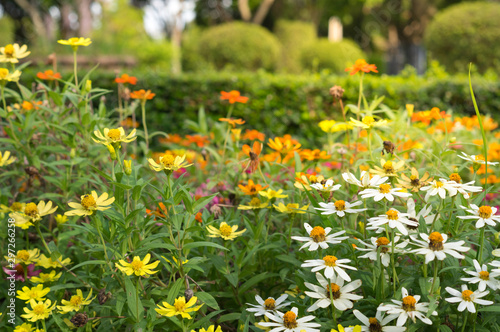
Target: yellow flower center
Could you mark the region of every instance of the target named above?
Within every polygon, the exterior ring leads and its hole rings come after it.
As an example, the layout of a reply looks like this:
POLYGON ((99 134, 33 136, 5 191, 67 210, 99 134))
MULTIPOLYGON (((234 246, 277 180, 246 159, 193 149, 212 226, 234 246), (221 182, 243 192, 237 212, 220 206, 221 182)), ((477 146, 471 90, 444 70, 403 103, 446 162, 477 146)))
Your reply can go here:
POLYGON ((19 250, 16 257, 20 260, 25 261, 27 261, 28 260, 30 256, 28 251, 26 250, 19 250))
POLYGON ((384 169, 386 173, 393 173, 394 171, 394 170, 393 166, 392 161, 387 161, 383 166, 384 169))
POLYGON ((0 68, 0 79, 5 79, 9 74, 9 70, 5 68, 0 68))
POLYGON ((37 315, 42 315, 45 311, 46 308, 45 307, 43 304, 39 304, 34 307, 33 308, 33 312, 37 315))
POLYGON ((418 179, 419 178, 415 175, 411 175, 410 178, 410 179, 412 182, 418 179))
POLYGON ((402 302, 403 302, 402 306, 405 311, 413 311, 415 310, 416 300, 414 297, 409 295, 409 296, 403 298, 402 302))
POLYGON ((22 204, 18 202, 14 202, 11 206, 10 209, 15 212, 18 212, 22 210, 22 204))
POLYGON ((297 321, 296 320, 296 314, 290 310, 283 315, 283 322, 284 326, 288 329, 292 329, 297 327, 298 325, 297 321))
POLYGON ((132 269, 135 271, 139 271, 143 268, 144 264, 142 261, 138 260, 133 260, 130 265, 131 265, 132 269))
POLYGON ((390 193, 391 186, 388 184, 381 184, 379 187, 379 189, 380 193, 385 194, 386 194, 390 193))
POLYGON ((311 183, 316 183, 318 182, 318 178, 315 176, 313 175, 309 177, 310 184, 311 183))
POLYGON ((489 219, 491 217, 492 211, 491 207, 489 206, 481 206, 479 209, 479 216, 484 219, 489 219))
POLYGON ((161 161, 162 165, 166 168, 170 168, 174 165, 175 157, 171 154, 165 154, 161 159, 161 161))
MULTIPOLYGON (((387 246, 390 242, 388 238, 384 237, 381 237, 376 240, 377 248, 381 246, 387 246)), ((387 253, 389 249, 388 247, 382 247, 381 250, 382 253, 387 253)))
POLYGON ((438 188, 439 188, 443 187, 443 183, 440 181, 436 181, 435 183, 435 187, 438 188))
POLYGON ((118 141, 120 139, 121 135, 121 133, 119 129, 110 129, 107 134, 108 137, 114 141, 118 141))
POLYGON ((484 156, 480 155, 476 155, 475 158, 476 161, 485 161, 485 160, 484 156))
POLYGON ((78 43, 79 39, 78 37, 73 37, 68 40, 71 45, 76 45, 78 43))
POLYGON ((85 209, 89 209, 96 206, 96 202, 93 196, 88 194, 85 194, 81 200, 81 204, 85 209))
POLYGON ((363 123, 368 126, 372 125, 375 121, 373 117, 371 116, 365 116, 362 120, 363 123))
POLYGON ((345 201, 341 200, 339 200, 335 202, 334 205, 337 211, 344 211, 345 209, 345 201))
POLYGON ((184 299, 180 298, 181 299, 176 299, 174 303, 175 310, 178 312, 182 312, 185 311, 186 303, 184 299))
POLYGON ((487 280, 491 279, 489 277, 489 272, 487 271, 480 271, 479 273, 479 277, 483 280, 487 280))
POLYGON ((391 220, 397 220, 398 218, 398 211, 392 209, 386 212, 386 214, 388 219, 391 220))
POLYGON ((373 318, 369 318, 369 324, 368 331, 371 332, 383 332, 382 327, 376 318, 372 317, 373 318))
POLYGON ((28 203, 25 208, 25 214, 29 216, 34 216, 39 213, 38 212, 37 205, 34 203, 28 203))
POLYGON ((444 240, 440 232, 432 232, 429 236, 429 248, 435 251, 438 251, 443 250, 443 240, 444 240))
POLYGON ((33 299, 36 299, 38 296, 38 291, 36 289, 32 289, 29 294, 29 297, 33 299))
POLYGON ((229 237, 231 235, 232 231, 232 227, 226 224, 222 225, 221 225, 219 230, 222 235, 226 237, 229 237))
POLYGON ((274 310, 275 308, 275 300, 271 298, 269 298, 264 301, 264 306, 266 310, 274 310))
POLYGON ((252 199, 249 204, 250 204, 250 206, 256 207, 260 206, 261 202, 259 198, 255 197, 253 198, 252 199))
POLYGON ((459 183, 461 182, 461 178, 459 174, 457 173, 453 173, 451 174, 450 174, 449 178, 451 181, 455 181, 455 182, 459 183))
POLYGON ((82 297, 81 297, 77 295, 73 295, 70 300, 70 304, 74 307, 80 307, 83 301, 82 297))
POLYGON ((327 285, 326 289, 327 293, 327 296, 330 297, 330 290, 331 292, 331 296, 332 296, 334 300, 340 298, 341 294, 340 293, 340 286, 334 283, 330 283, 332 284, 327 285))
POLYGON ((313 241, 317 243, 326 241, 325 240, 326 236, 324 228, 320 226, 317 226, 313 228, 314 229, 310 232, 310 236, 313 240, 313 241))
POLYGON ((466 301, 472 301, 471 298, 471 294, 472 296, 473 292, 469 290, 464 290, 462 293, 462 299, 466 301))
POLYGON ((336 266, 337 257, 330 255, 328 255, 323 258, 323 259, 326 266, 328 266, 332 267, 336 266))
POLYGON ((14 52, 14 48, 12 44, 9 44, 5 46, 4 51, 5 55, 8 57, 12 57, 14 52))

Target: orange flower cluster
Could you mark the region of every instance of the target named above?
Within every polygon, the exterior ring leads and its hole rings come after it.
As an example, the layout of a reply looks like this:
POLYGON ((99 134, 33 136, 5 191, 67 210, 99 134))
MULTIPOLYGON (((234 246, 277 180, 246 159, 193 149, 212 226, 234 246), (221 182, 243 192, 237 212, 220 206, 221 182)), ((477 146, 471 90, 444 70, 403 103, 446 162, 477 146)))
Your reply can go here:
POLYGON ((138 99, 144 101, 153 99, 155 96, 155 94, 150 91, 152 90, 146 90, 142 89, 140 90, 134 91, 130 93, 130 97, 133 99, 138 99))
POLYGON ((52 81, 63 78, 62 77, 61 74, 57 72, 53 73, 55 72, 52 70, 47 70, 43 72, 38 72, 36 76, 40 79, 43 80, 52 81))
POLYGON ((449 117, 451 117, 451 115, 447 115, 445 111, 440 111, 440 109, 434 106, 431 110, 427 111, 422 111, 413 113, 412 117, 412 121, 415 122, 420 122, 426 125, 430 124, 432 120, 440 120, 449 117))
POLYGON ((240 103, 247 103, 248 99, 248 97, 241 96, 239 91, 235 90, 233 90, 229 92, 221 91, 221 94, 220 99, 223 100, 228 100, 230 104, 233 104, 237 102, 240 103))
POLYGON ((128 74, 122 74, 121 77, 117 77, 115 80, 116 83, 123 84, 127 84, 136 85, 137 83, 137 78, 133 76, 129 76, 128 74))
POLYGON ((353 66, 346 68, 345 71, 350 71, 350 75, 354 75, 360 71, 366 73, 373 72, 378 73, 376 65, 372 64, 368 64, 365 59, 358 59, 353 66))

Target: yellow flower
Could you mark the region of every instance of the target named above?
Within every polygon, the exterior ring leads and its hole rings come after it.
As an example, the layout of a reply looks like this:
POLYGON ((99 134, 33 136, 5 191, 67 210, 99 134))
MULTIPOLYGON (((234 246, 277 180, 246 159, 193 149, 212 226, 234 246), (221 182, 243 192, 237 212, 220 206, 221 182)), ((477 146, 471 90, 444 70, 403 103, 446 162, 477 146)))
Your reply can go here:
POLYGON ((133 260, 130 264, 123 260, 119 260, 119 263, 115 263, 115 266, 127 275, 129 276, 133 274, 137 276, 151 275, 159 271, 152 271, 152 269, 156 268, 161 261, 156 261, 152 263, 148 264, 152 255, 147 254, 141 262, 140 256, 134 256, 133 260))
POLYGON ((226 222, 222 222, 219 227, 219 229, 216 228, 212 226, 211 225, 207 226, 207 229, 210 234, 207 236, 212 237, 220 237, 224 239, 225 240, 233 240, 237 237, 242 234, 246 231, 246 229, 240 230, 242 231, 237 231, 238 227, 237 225, 229 226, 226 222))
POLYGON ((408 117, 412 118, 414 111, 414 104, 406 104, 405 106, 408 113, 408 117))
POLYGON ((191 315, 188 313, 197 311, 204 305, 202 304, 198 306, 194 306, 197 301, 197 297, 194 296, 186 303, 185 297, 181 296, 183 297, 176 298, 173 305, 171 305, 166 302, 162 302, 164 307, 159 305, 155 310, 157 313, 163 316, 170 317, 177 315, 181 315, 182 318, 192 319, 191 315))
MULTIPOLYGON (((212 325, 207 329, 202 328, 197 332, 223 332, 220 326, 216 327, 218 328, 216 330, 214 325, 212 325)), ((191 330, 191 332, 196 332, 195 330, 191 330)))
POLYGON ((261 200, 259 198, 255 197, 248 203, 250 205, 240 205, 239 204, 238 209, 243 210, 248 210, 265 208, 268 206, 268 202, 261 202, 261 200))
POLYGON ((425 172, 423 176, 420 179, 418 170, 416 168, 412 167, 411 169, 411 173, 410 177, 406 176, 405 174, 401 174, 401 179, 398 179, 399 184, 404 188, 411 190, 415 192, 418 192, 422 186, 426 185, 434 179, 431 177, 429 177, 429 173, 425 172))
POLYGON ((321 130, 327 133, 331 133, 332 132, 331 129, 336 123, 336 121, 334 120, 324 120, 319 123, 319 128, 320 126, 321 130))
POLYGON ((397 162, 387 161, 386 160, 382 158, 380 161, 382 168, 374 165, 374 169, 370 169, 370 173, 372 174, 379 175, 382 177, 389 176, 387 177, 397 176, 397 173, 403 170, 404 168, 404 164, 405 164, 404 160, 401 160, 397 162))
MULTIPOLYGON (((160 256, 163 258, 169 263, 174 266, 176 267, 180 267, 179 262, 175 256, 172 256, 172 258, 175 263, 176 264, 174 264, 164 256, 160 256)), ((185 265, 189 260, 187 259, 182 261, 182 265, 185 265)))
POLYGON ((13 212, 20 212, 24 210, 26 204, 24 203, 17 202, 13 202, 11 206, 9 207, 5 205, 1 204, 0 205, 0 213, 13 212))
POLYGON ((85 305, 89 305, 95 297, 91 299, 90 298, 92 294, 92 290, 91 288, 88 295, 85 299, 82 292, 79 288, 77 291, 77 295, 73 295, 70 299, 69 301, 65 300, 61 300, 62 305, 61 306, 57 306, 57 309, 60 310, 60 313, 66 313, 74 311, 78 312, 85 305))
POLYGON ((16 161, 16 158, 12 156, 12 157, 10 156, 11 152, 6 150, 2 156, 2 152, 0 150, 0 167, 6 166, 16 161))
POLYGON ((373 127, 377 127, 384 126, 387 124, 387 120, 383 120, 375 121, 375 119, 371 116, 364 116, 361 122, 352 118, 350 118, 350 125, 363 128, 364 129, 369 129, 373 127))
POLYGON ((151 158, 148 159, 149 164, 151 169, 155 171, 159 172, 163 170, 164 171, 170 172, 179 170, 181 168, 187 168, 193 164, 188 164, 184 162, 186 155, 180 156, 175 156, 169 153, 159 157, 159 163, 157 163, 151 158))
POLYGON ((266 191, 259 191, 259 195, 266 197, 269 201, 270 200, 274 198, 285 198, 289 196, 287 195, 282 195, 283 190, 281 189, 280 189, 277 191, 271 190, 273 189, 269 189, 266 191))
POLYGON ((32 332, 36 329, 32 325, 27 323, 24 323, 21 325, 16 326, 13 332, 32 332))
POLYGON ((55 217, 56 222, 59 224, 63 224, 67 222, 68 218, 66 215, 57 214, 55 217))
POLYGON ((299 204, 295 203, 290 203, 285 206, 283 203, 279 203, 278 206, 277 206, 273 204, 273 207, 278 211, 282 213, 293 214, 297 213, 300 214, 305 214, 309 206, 309 205, 304 206, 299 208, 299 204))
POLYGON ((24 301, 26 301, 26 303, 30 302, 31 299, 38 301, 43 301, 46 299, 43 297, 49 293, 50 289, 51 288, 44 288, 42 284, 40 284, 36 286, 31 288, 25 286, 20 290, 17 291, 18 296, 16 297, 24 301))
POLYGON ((126 143, 134 141, 137 137, 135 136, 136 132, 136 128, 132 130, 129 135, 126 135, 122 126, 117 129, 111 129, 105 128, 102 134, 99 130, 94 131, 94 135, 98 138, 96 139, 92 138, 94 142, 105 145, 109 145, 112 144, 116 148, 120 147, 120 142, 126 143))
POLYGON ((24 45, 20 47, 19 44, 15 43, 16 44, 9 44, 4 47, 0 47, 0 62, 18 63, 19 61, 18 59, 24 58, 28 56, 31 52, 26 50, 28 49, 27 45, 24 45))
POLYGON ((56 274, 56 270, 53 270, 49 273, 41 273, 37 276, 30 279, 30 281, 36 284, 41 284, 48 283, 56 281, 62 276, 62 272, 60 272, 56 274))
POLYGON ((36 264, 36 265, 41 266, 47 269, 54 268, 58 268, 71 264, 71 260, 70 258, 62 259, 62 256, 59 256, 56 260, 52 260, 52 258, 48 257, 47 257, 43 254, 42 253, 39 259, 36 264), (58 261, 59 259, 60 263, 58 261))
MULTIPOLYGON (((343 325, 338 324, 338 331, 334 329, 331 329, 330 332, 345 332, 345 329, 341 326, 343 325)), ((361 332, 362 330, 362 329, 360 325, 356 325, 352 331, 353 332, 361 332)), ((350 326, 348 327, 353 327, 351 326, 350 326)))
POLYGON ((35 322, 39 320, 43 320, 49 317, 57 303, 54 303, 51 307, 51 300, 46 299, 48 300, 37 302, 33 298, 30 302, 31 310, 28 309, 28 307, 23 308, 25 314, 20 316, 24 318, 31 322, 35 322))
MULTIPOLYGON (((15 258, 15 262, 14 264, 22 263, 26 265, 28 265, 37 261, 40 255, 39 249, 35 248, 36 249, 28 250, 21 250, 17 251, 15 258)), ((7 261, 10 257, 4 256, 7 261)))
POLYGON ((130 175, 131 175, 132 171, 132 160, 123 160, 124 168, 124 170, 125 174, 130 175))
POLYGON ((109 205, 115 201, 115 197, 108 198, 108 194, 104 193, 99 197, 96 192, 92 191, 90 195, 88 194, 81 196, 81 203, 70 202, 67 204, 75 210, 66 211, 64 215, 71 216, 77 215, 82 216, 92 215, 96 211, 102 211, 111 208, 109 205))
POLYGON ((36 222, 41 221, 42 217, 53 213, 57 210, 58 206, 52 207, 52 202, 48 201, 46 204, 44 201, 40 201, 37 205, 31 202, 26 204, 23 212, 12 212, 9 216, 15 220, 15 225, 23 229, 27 229, 31 226, 36 222))
POLYGON ((4 68, 0 68, 0 84, 4 85, 5 84, 8 82, 16 82, 18 81, 21 74, 22 73, 18 70, 16 70, 12 73, 10 73, 8 69, 4 68))
POLYGON ((58 43, 63 45, 67 45, 71 46, 74 51, 77 51, 79 46, 89 46, 92 42, 90 38, 76 37, 74 37, 67 40, 58 40, 58 43))

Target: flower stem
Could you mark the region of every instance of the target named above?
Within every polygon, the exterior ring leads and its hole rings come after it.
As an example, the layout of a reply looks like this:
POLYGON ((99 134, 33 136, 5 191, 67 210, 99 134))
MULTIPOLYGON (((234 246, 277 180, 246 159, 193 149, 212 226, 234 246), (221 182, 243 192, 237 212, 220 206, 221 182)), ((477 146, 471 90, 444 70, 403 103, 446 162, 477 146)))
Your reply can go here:
POLYGON ((483 250, 484 243, 484 239, 485 229, 486 225, 484 225, 481 229, 480 235, 479 248, 479 249, 476 255, 476 260, 477 258, 479 262, 482 262, 483 250))
POLYGON ((464 319, 462 329, 461 331, 464 332, 465 330, 465 328, 467 324, 467 311, 464 311, 464 319))
POLYGON ((145 155, 147 156, 149 148, 149 139, 147 126, 146 121, 146 114, 145 105, 146 101, 144 100, 142 101, 141 101, 142 119, 144 131, 145 138, 146 144, 146 148, 145 155))
POLYGON ((448 234, 449 231, 451 226, 451 219, 453 214, 453 210, 455 204, 455 200, 457 195, 456 195, 452 197, 451 207, 452 209, 451 209, 449 217, 446 228, 446 233, 448 234))
POLYGON ((75 84, 77 92, 79 91, 78 77, 77 72, 77 53, 75 49, 73 52, 74 68, 74 70, 75 84))
POLYGON ((358 106, 357 120, 359 120, 360 109, 361 105, 361 101, 363 93, 363 81, 364 73, 362 73, 360 79, 359 92, 358 103, 357 107, 358 106))
POLYGON ((438 263, 436 259, 434 262, 434 272, 433 279, 430 291, 429 295, 430 294, 432 294, 434 289, 434 288, 438 273, 438 263))
POLYGON ((396 292, 397 274, 396 275, 395 260, 394 256, 395 254, 395 227, 392 231, 392 236, 391 243, 392 241, 391 250, 391 261, 393 276, 393 290, 395 294, 396 292))

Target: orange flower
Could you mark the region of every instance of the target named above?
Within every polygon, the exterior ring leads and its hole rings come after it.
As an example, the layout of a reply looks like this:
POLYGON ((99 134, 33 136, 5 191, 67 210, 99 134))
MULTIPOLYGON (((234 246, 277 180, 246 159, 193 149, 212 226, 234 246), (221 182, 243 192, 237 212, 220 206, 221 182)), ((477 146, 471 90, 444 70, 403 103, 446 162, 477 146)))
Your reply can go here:
POLYGON ((230 104, 234 104, 236 102, 243 103, 247 103, 248 99, 248 97, 241 96, 239 91, 233 90, 229 92, 221 91, 221 95, 220 99, 223 100, 228 100, 230 104))
POLYGON ((352 67, 349 67, 344 70, 346 71, 350 71, 350 75, 354 75, 360 71, 367 73, 372 72, 378 73, 377 68, 374 64, 369 64, 363 59, 358 59, 352 67))
POLYGON ((23 110, 28 111, 33 110, 33 109, 37 110, 41 109, 37 106, 42 105, 42 101, 31 102, 27 101, 23 101, 21 106, 23 110))
POLYGON ((133 99, 139 99, 143 101, 153 99, 155 96, 155 94, 151 92, 151 90, 144 91, 146 90, 142 89, 140 90, 131 92, 129 96, 133 99))
POLYGON ((168 137, 162 137, 158 139, 160 143, 166 144, 170 143, 179 144, 183 141, 183 138, 178 134, 169 134, 168 137))
POLYGON ((129 76, 128 74, 122 74, 122 76, 120 77, 115 78, 115 82, 117 83, 126 84, 136 85, 137 81, 137 78, 133 76, 129 76))
POLYGON ((259 156, 261 152, 262 148, 262 143, 255 141, 253 145, 253 148, 250 148, 250 146, 246 144, 242 146, 242 150, 250 159, 248 165, 246 166, 244 171, 245 171, 250 168, 250 172, 254 172, 258 169, 259 165, 259 156))
POLYGON ((158 218, 167 218, 165 217, 168 213, 168 211, 165 205, 161 202, 160 202, 158 207, 153 211, 149 209, 146 209, 146 213, 151 216, 154 216, 154 220, 156 220, 158 218))
POLYGON ((131 117, 129 117, 124 120, 121 121, 120 124, 122 127, 131 128, 137 128, 139 126, 139 122, 135 121, 135 123, 131 117))
POLYGON ((267 185, 263 187, 263 186, 259 184, 255 184, 250 178, 247 185, 238 185, 239 188, 243 191, 245 195, 257 195, 258 192, 268 187, 268 185, 267 185))
POLYGON ((242 139, 253 140, 257 140, 264 141, 265 137, 265 134, 253 129, 252 130, 248 129, 247 129, 245 133, 242 137, 242 139))
POLYGON ((290 138, 286 137, 281 138, 277 136, 274 140, 270 139, 269 140, 268 146, 272 149, 278 152, 286 154, 296 151, 298 152, 300 150, 301 144, 298 143, 294 143, 290 138))
POLYGON ((322 151, 318 149, 310 150, 312 149, 305 149, 300 151, 300 155, 302 159, 309 160, 309 161, 320 160, 325 160, 330 158, 331 156, 327 154, 327 152, 326 151, 322 151))
POLYGON ((194 135, 186 135, 186 137, 187 141, 191 144, 195 143, 198 147, 202 148, 201 147, 205 146, 206 143, 209 143, 209 139, 207 136, 203 136, 201 135, 198 134, 194 135))
POLYGON ((200 223, 202 223, 203 222, 202 217, 202 212, 198 212, 195 216, 195 220, 200 223))
POLYGON ((241 119, 225 118, 219 118, 219 121, 226 122, 228 122, 234 129, 236 126, 237 125, 241 125, 245 123, 245 121, 241 119))
POLYGON ((500 160, 500 143, 494 142, 493 142, 489 144, 488 151, 488 159, 495 160, 500 160))
POLYGON ((54 71, 49 69, 44 72, 38 72, 36 77, 42 80, 52 81, 55 80, 60 79, 62 78, 60 73, 56 72, 55 74, 54 71))

